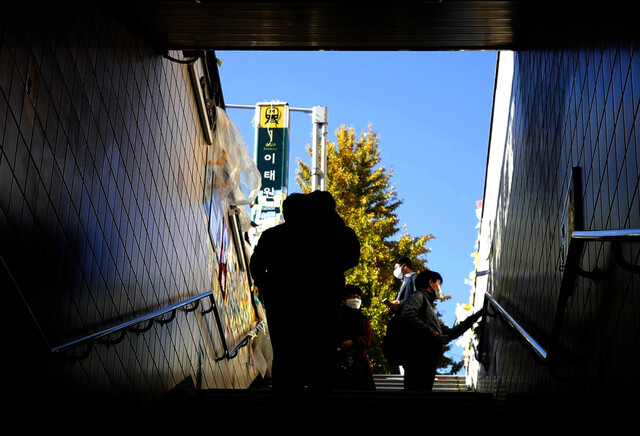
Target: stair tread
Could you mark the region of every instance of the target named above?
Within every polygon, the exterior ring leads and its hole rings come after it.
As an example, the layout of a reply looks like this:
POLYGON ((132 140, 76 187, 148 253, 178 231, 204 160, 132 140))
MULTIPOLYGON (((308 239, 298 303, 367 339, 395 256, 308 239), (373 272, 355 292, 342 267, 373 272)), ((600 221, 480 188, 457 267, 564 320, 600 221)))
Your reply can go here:
MULTIPOLYGON (((437 374, 434 383, 433 392, 452 391, 457 391, 466 392, 470 390, 466 383, 466 377, 458 375, 437 374)), ((402 374, 373 374, 377 390, 403 390, 403 382, 404 378, 402 374)))
POLYGON ((172 410, 214 410, 218 416, 227 418, 241 411, 258 411, 264 416, 281 413, 282 409, 293 408, 303 414, 312 413, 318 420, 323 412, 335 418, 341 416, 348 411, 362 417, 411 410, 436 418, 459 416, 461 414, 477 416, 497 410, 493 394, 476 392, 467 388, 462 377, 437 377, 433 392, 404 392, 402 375, 391 375, 375 375, 377 389, 373 391, 341 390, 333 390, 320 397, 304 392, 287 397, 277 397, 268 385, 260 385, 254 389, 232 389, 228 388, 210 389, 197 389, 187 386, 171 402, 166 404, 172 410))
POLYGON ((273 425, 289 422, 291 417, 295 416, 313 427, 325 425, 343 420, 348 417, 351 422, 368 423, 375 430, 380 430, 378 426, 384 424, 375 419, 400 413, 419 413, 421 417, 432 420, 436 423, 446 423, 463 415, 468 419, 479 419, 489 413, 494 413, 497 409, 493 395, 469 390, 449 389, 430 392, 406 392, 400 387, 370 391, 332 391, 321 397, 314 396, 307 392, 287 397, 277 397, 270 388, 248 389, 187 389, 157 411, 162 415, 164 410, 173 413, 205 413, 213 419, 243 421, 249 413, 263 422, 269 422, 273 425))

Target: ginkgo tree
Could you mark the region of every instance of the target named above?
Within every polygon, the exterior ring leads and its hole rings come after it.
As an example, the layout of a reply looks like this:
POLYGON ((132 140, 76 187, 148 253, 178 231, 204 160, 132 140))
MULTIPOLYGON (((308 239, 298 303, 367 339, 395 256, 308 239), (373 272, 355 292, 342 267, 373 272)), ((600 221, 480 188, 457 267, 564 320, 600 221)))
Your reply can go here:
MULTIPOLYGON (((392 275, 394 260, 404 254, 411 258, 416 271, 424 270, 427 261, 426 256, 430 250, 426 244, 435 237, 430 234, 411 236, 404 227, 400 229, 397 209, 402 203, 391 182, 392 171, 382 166, 379 145, 380 138, 370 124, 364 133, 357 135, 353 127, 342 125, 336 131, 336 142, 327 141, 327 161, 326 188, 335 198, 338 212, 348 226, 354 229, 361 243, 361 257, 359 265, 347 272, 347 282, 359 286, 363 293, 363 310, 371 321, 374 332, 374 340, 369 353, 374 372, 389 373, 395 369, 387 364, 381 351, 381 345, 388 321, 388 313, 382 301, 386 298, 393 299, 400 284, 392 275)), ((299 159, 295 178, 302 192, 307 193, 311 191, 311 167, 299 159)), ((312 155, 310 146, 307 151, 312 155)))

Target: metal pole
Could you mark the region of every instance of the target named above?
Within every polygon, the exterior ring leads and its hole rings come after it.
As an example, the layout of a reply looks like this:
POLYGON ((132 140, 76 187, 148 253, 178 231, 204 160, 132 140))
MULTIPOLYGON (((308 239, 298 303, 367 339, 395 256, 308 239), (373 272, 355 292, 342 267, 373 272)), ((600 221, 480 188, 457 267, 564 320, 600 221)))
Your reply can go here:
POLYGON ((327 124, 323 123, 321 126, 321 151, 322 155, 321 162, 321 181, 320 190, 326 191, 327 187, 326 188, 327 180, 327 124))
MULTIPOLYGON (((245 105, 229 104, 225 104, 225 108, 230 108, 251 109, 255 109, 256 105, 245 105)), ((296 111, 308 113, 312 113, 312 109, 310 108, 291 108, 290 106, 289 111, 296 111)), ((274 104, 278 103, 279 102, 274 102, 274 104)))
POLYGON ((320 189, 321 190, 326 190, 326 126, 328 122, 328 112, 326 107, 322 106, 314 106, 312 114, 312 120, 314 124, 314 151, 313 162, 314 168, 312 171, 312 190, 320 189), (318 171, 318 151, 320 154, 319 158, 320 162, 320 168, 318 171), (319 131, 321 132, 319 142, 317 136, 319 131), (320 150, 316 151, 319 146, 320 150))
POLYGON ((250 109, 254 109, 255 111, 256 106, 254 105, 241 105, 225 104, 225 108, 237 108, 250 109))
POLYGON ((312 143, 313 141, 312 150, 312 156, 311 179, 311 190, 312 192, 318 189, 319 174, 318 173, 318 127, 317 123, 313 120, 312 127, 313 125, 312 136, 312 143))

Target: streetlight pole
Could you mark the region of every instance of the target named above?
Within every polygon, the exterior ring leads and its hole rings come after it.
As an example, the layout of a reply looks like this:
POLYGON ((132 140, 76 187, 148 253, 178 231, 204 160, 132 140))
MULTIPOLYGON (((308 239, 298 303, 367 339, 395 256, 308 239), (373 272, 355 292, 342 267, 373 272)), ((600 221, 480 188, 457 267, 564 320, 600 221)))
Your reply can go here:
POLYGON ((318 190, 326 191, 327 154, 327 135, 328 111, 326 107, 322 106, 316 106, 312 108, 312 118, 314 138, 314 151, 312 175, 312 190, 318 190), (318 153, 320 153, 320 169, 317 168, 318 162, 318 153))

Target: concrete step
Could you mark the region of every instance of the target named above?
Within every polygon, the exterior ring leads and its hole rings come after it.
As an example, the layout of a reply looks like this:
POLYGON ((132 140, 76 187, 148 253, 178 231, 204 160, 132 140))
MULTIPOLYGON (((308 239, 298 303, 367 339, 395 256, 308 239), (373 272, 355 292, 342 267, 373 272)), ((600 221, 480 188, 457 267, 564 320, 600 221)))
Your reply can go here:
MULTIPOLYGON (((462 392, 471 390, 466 385, 466 381, 464 376, 452 375, 442 375, 438 374, 435 379, 433 391, 436 392, 455 391, 462 392)), ((377 390, 403 390, 403 385, 404 379, 402 374, 374 374, 374 382, 375 380, 377 390)))
POLYGON ((345 425, 364 425, 367 429, 378 432, 384 429, 395 430, 401 417, 412 414, 424 422, 429 422, 429 428, 440 425, 450 426, 452 422, 463 417, 471 422, 495 413, 497 409, 493 395, 468 391, 448 390, 429 392, 406 392, 402 391, 401 377, 385 376, 376 377, 381 384, 388 382, 397 386, 393 389, 380 389, 376 391, 333 391, 320 396, 305 392, 283 396, 276 395, 270 388, 254 389, 196 389, 191 385, 184 385, 167 396, 144 416, 160 419, 170 416, 207 417, 202 423, 215 423, 215 428, 231 428, 235 425, 249 424, 261 429, 317 430, 321 428, 338 431, 345 425))

